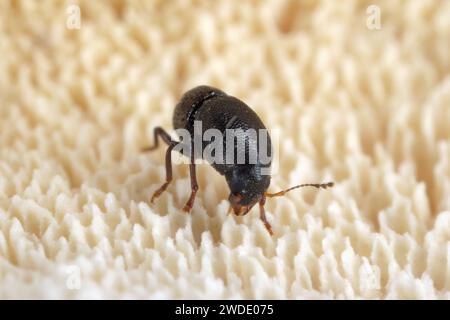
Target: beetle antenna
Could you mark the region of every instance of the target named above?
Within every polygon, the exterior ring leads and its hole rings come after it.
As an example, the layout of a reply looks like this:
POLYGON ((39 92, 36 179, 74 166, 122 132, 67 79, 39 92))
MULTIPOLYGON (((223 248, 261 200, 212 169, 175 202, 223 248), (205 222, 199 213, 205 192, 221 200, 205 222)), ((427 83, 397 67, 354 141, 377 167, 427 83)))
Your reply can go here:
POLYGON ((329 188, 334 186, 334 182, 328 182, 326 183, 322 183, 318 184, 312 183, 303 184, 295 186, 292 187, 285 190, 280 191, 276 193, 266 193, 264 194, 268 197, 275 197, 282 196, 286 193, 292 190, 303 187, 310 187, 308 186, 314 187, 319 189, 322 188, 324 189, 329 188))

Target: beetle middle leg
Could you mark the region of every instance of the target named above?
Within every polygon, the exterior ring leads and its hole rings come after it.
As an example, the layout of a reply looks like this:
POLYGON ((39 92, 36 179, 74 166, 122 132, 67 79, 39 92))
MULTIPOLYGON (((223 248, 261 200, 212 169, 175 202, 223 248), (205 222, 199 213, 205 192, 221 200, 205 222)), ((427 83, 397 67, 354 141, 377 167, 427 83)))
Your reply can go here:
POLYGON ((188 212, 192 209, 197 191, 198 191, 198 187, 196 175, 196 169, 194 149, 194 145, 193 141, 191 145, 190 160, 190 171, 191 189, 191 193, 190 197, 183 208, 183 211, 188 212))

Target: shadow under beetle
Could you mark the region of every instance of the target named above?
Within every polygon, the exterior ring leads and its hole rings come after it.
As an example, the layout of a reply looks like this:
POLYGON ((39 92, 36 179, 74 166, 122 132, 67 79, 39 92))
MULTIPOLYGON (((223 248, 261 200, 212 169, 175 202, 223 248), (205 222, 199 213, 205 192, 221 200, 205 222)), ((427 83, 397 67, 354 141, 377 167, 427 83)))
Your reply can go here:
MULTIPOLYGON (((195 158, 202 158, 202 154, 196 154, 194 146, 195 135, 200 133, 194 132, 194 121, 202 121, 202 136, 205 130, 213 128, 219 130, 224 136, 227 129, 255 130, 264 129, 267 135, 267 144, 270 151, 271 145, 270 137, 264 125, 255 112, 243 102, 236 98, 227 94, 216 88, 208 86, 197 86, 184 94, 175 108, 173 116, 173 126, 175 130, 180 129, 187 130, 192 138, 189 143, 189 154, 185 154, 190 160, 191 194, 183 209, 186 213, 192 209, 198 188, 196 176, 196 169, 195 158)), ((234 156, 231 162, 227 160, 225 151, 230 140, 223 139, 223 160, 219 163, 207 161, 222 175, 224 175, 230 190, 229 201, 235 215, 240 216, 247 214, 255 204, 259 203, 261 219, 269 233, 273 234, 271 227, 266 218, 264 208, 266 197, 282 196, 287 192, 294 189, 307 186, 322 188, 332 187, 334 182, 322 183, 311 183, 298 185, 276 193, 268 193, 267 190, 270 184, 270 175, 261 173, 262 169, 270 169, 271 161, 263 164, 257 156, 255 163, 246 163, 240 164, 235 160, 239 152, 243 152, 247 160, 249 153, 259 146, 254 136, 242 136, 236 135, 236 139, 243 139, 244 149, 238 147, 240 142, 233 144, 234 156)), ((165 191, 172 180, 172 168, 171 151, 182 142, 173 140, 169 134, 161 127, 155 127, 154 132, 154 145, 142 151, 151 151, 157 148, 160 137, 168 146, 165 159, 166 171, 166 181, 160 188, 155 191, 151 199, 151 203, 165 191)), ((202 152, 210 142, 206 142, 201 139, 202 143, 202 152)))

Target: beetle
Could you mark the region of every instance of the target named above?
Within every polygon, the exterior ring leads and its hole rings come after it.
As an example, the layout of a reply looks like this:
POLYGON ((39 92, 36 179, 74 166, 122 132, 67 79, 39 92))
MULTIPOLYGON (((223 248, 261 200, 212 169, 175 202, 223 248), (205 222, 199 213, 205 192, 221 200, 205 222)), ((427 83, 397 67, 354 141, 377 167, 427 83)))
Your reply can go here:
MULTIPOLYGON (((214 87, 202 85, 194 88, 184 93, 174 110, 172 122, 175 130, 185 130, 194 138, 189 141, 181 142, 184 137, 179 136, 180 141, 174 140, 161 126, 153 129, 154 142, 153 146, 145 148, 141 151, 151 151, 158 148, 160 137, 168 146, 165 157, 166 180, 162 186, 154 192, 151 198, 151 203, 165 191, 172 180, 172 161, 171 154, 174 149, 189 157, 189 165, 191 188, 191 195, 182 209, 186 212, 191 212, 198 189, 195 160, 199 158, 205 159, 204 153, 195 152, 195 138, 205 133, 209 129, 214 129, 223 134, 228 130, 266 130, 266 147, 271 150, 271 142, 270 137, 265 126, 258 116, 250 107, 240 100, 214 87), (195 132, 195 122, 200 122, 202 126, 201 132, 195 132), (186 148, 182 151, 175 149, 183 143, 186 148)), ((226 151, 218 154, 219 159, 224 160, 216 162, 206 159, 209 164, 220 174, 224 176, 230 190, 229 198, 230 206, 236 216, 242 216, 248 213, 256 203, 259 203, 260 213, 260 218, 271 235, 273 234, 271 226, 267 220, 264 208, 267 197, 274 197, 281 196, 294 189, 308 186, 325 189, 333 186, 334 182, 320 183, 310 183, 298 185, 276 193, 268 193, 267 190, 270 184, 271 174, 263 174, 264 168, 270 171, 271 159, 263 163, 258 149, 260 137, 244 135, 235 135, 236 140, 223 140, 223 150, 232 150, 236 156, 226 158, 226 151), (250 153, 256 151, 256 160, 251 163, 248 161, 241 163, 236 162, 237 156, 242 155, 248 160, 250 153), (232 141, 231 149, 227 149, 232 141)), ((200 151, 205 151, 208 147, 208 141, 202 141, 200 151)))

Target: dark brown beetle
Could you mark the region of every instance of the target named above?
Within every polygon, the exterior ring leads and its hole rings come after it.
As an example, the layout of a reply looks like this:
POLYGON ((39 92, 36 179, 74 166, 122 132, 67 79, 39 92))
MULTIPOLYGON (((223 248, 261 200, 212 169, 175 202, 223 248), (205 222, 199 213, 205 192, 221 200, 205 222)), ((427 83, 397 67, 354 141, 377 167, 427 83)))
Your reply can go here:
MULTIPOLYGON (((225 135, 226 130, 234 130, 238 129, 245 130, 251 129, 258 130, 262 129, 266 131, 267 137, 267 145, 271 155, 271 142, 265 126, 255 112, 244 103, 238 99, 210 86, 198 86, 186 92, 176 106, 173 117, 173 126, 175 130, 182 129, 187 130, 193 139, 188 142, 188 152, 181 152, 190 158, 191 194, 183 209, 186 213, 192 209, 198 186, 196 176, 195 158, 202 158, 202 154, 194 152, 194 142, 196 136, 203 135, 206 130, 213 128, 225 135), (194 132, 194 121, 202 122, 202 132, 194 132)), ((236 160, 239 154, 243 154, 248 161, 248 156, 259 145, 253 136, 242 136, 236 135, 237 140, 244 139, 243 144, 245 148, 240 147, 238 142, 232 146, 234 154, 232 161, 227 160, 225 151, 219 156, 223 161, 219 163, 207 161, 222 175, 224 175, 230 190, 229 201, 235 215, 246 215, 255 204, 259 202, 260 212, 260 218, 271 235, 272 229, 266 218, 264 208, 266 197, 281 196, 293 189, 306 186, 320 188, 333 187, 333 182, 315 184, 303 184, 275 193, 268 193, 267 190, 270 184, 270 174, 262 174, 263 169, 270 169, 271 161, 262 162, 257 149, 255 163, 238 163, 236 160)), ((165 191, 172 180, 172 165, 171 152, 183 142, 173 140, 167 132, 161 127, 155 127, 154 132, 154 145, 142 151, 150 151, 158 148, 158 136, 169 146, 166 152, 166 182, 152 195, 151 202, 165 191)), ((201 140, 201 151, 203 152, 210 142, 201 140)), ((223 139, 223 150, 227 150, 228 141, 223 139)))

